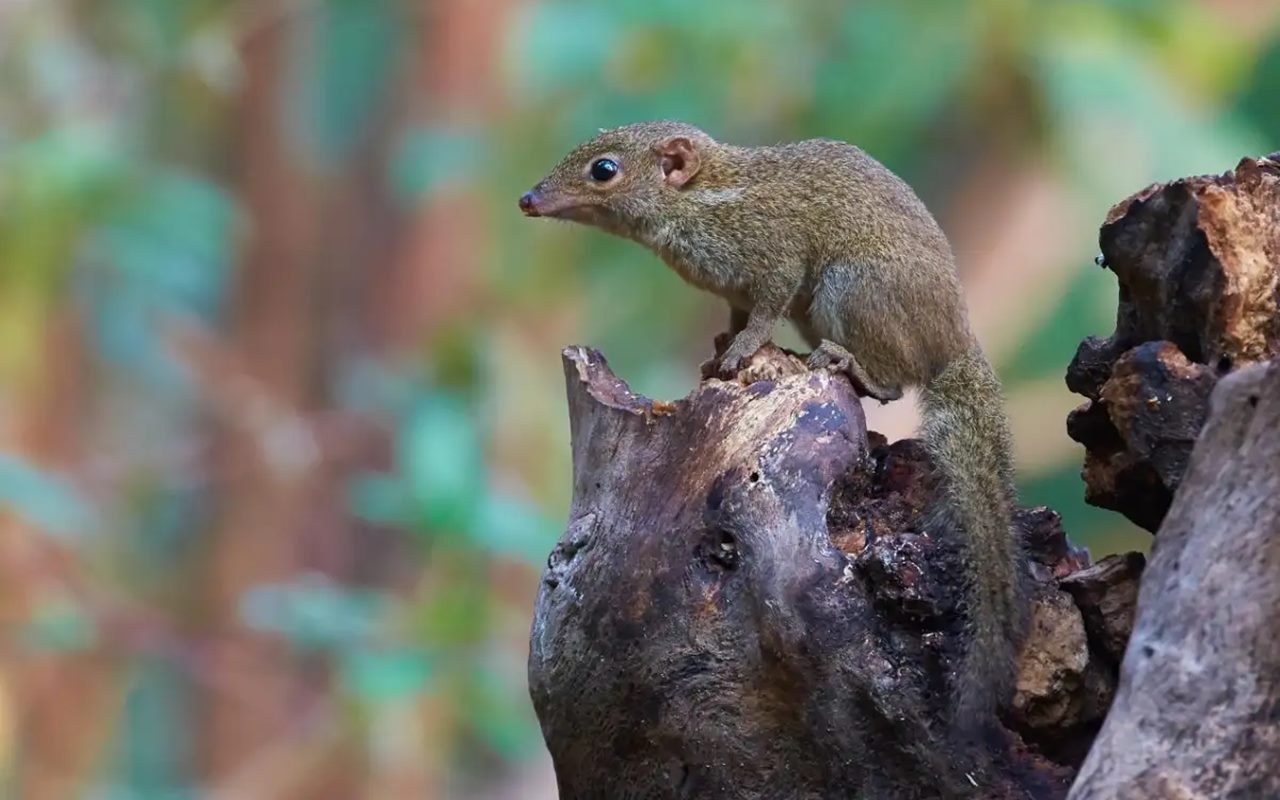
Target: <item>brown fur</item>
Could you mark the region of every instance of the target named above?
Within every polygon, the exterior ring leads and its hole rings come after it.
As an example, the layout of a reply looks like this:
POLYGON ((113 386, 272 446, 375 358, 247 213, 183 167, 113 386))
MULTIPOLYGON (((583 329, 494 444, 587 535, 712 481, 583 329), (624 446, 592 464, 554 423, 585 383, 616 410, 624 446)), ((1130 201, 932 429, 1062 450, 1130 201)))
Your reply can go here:
POLYGON ((931 517, 935 529, 964 531, 968 564, 967 651, 956 680, 953 721, 957 730, 985 729, 1009 693, 1025 615, 1017 540, 1009 522, 1013 498, 1010 441, 999 382, 969 329, 965 304, 947 239, 919 198, 902 180, 857 147, 833 140, 813 140, 767 147, 740 147, 719 143, 697 128, 677 122, 650 122, 605 131, 575 149, 520 203, 528 215, 564 218, 590 224, 649 246, 687 282, 725 298, 731 304, 734 339, 721 359, 721 373, 729 374, 769 339, 778 320, 788 317, 816 349, 811 364, 843 367, 865 392, 887 402, 912 385, 923 388, 923 437, 941 476, 940 502, 931 517), (589 176, 591 164, 605 156, 622 167, 607 183, 589 176))

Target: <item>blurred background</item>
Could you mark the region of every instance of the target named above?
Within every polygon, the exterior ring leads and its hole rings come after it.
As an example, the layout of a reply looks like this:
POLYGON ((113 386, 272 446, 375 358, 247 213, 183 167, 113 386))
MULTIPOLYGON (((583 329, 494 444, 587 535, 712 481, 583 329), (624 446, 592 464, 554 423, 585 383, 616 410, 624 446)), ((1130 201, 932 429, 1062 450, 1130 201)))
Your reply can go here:
MULTIPOLYGON (((667 400, 687 394, 727 315, 720 302, 689 289, 646 251, 590 230, 520 218, 516 197, 597 127, 657 117, 685 119, 737 144, 825 135, 855 141, 908 179, 937 213, 957 250, 976 328, 1008 384, 1023 501, 1059 509, 1074 540, 1099 554, 1147 545, 1148 536, 1082 502, 1079 449, 1066 438, 1064 370, 1080 337, 1112 330, 1115 278, 1094 266, 1097 227, 1110 204, 1158 179, 1230 169, 1240 157, 1280 148, 1280 8, 1271 0, 985 0, 978 2, 678 0, 0 0, 0 796, 22 798, 554 798, 554 783, 525 689, 526 638, 539 571, 567 516, 570 470, 559 349, 572 342, 600 346, 635 389, 667 400)), ((871 426, 897 437, 913 430, 913 406, 870 408, 871 426)))

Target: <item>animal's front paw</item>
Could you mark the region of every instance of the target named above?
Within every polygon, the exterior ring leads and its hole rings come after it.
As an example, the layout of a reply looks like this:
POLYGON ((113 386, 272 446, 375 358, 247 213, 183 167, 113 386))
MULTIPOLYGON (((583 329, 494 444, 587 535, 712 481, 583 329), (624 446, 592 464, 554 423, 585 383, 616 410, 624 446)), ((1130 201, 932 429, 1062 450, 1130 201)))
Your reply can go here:
POLYGON ((741 332, 735 336, 718 360, 715 374, 722 379, 729 380, 736 378, 741 370, 751 358, 755 354, 767 343, 767 336, 762 336, 759 331, 749 329, 741 332))
POLYGON ((726 380, 730 380, 736 377, 746 359, 751 354, 741 354, 730 348, 718 361, 715 368, 715 373, 717 377, 726 380))

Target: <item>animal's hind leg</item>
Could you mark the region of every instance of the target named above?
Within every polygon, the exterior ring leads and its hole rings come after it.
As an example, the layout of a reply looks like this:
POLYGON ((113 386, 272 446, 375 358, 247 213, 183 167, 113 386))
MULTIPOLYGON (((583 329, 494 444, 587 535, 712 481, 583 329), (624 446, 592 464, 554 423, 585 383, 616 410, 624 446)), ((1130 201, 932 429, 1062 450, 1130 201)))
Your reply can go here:
POLYGON ((847 340, 851 332, 848 326, 849 293, 866 288, 867 276, 852 266, 834 265, 827 268, 816 286, 805 319, 796 319, 796 325, 802 336, 813 349, 807 362, 811 369, 825 369, 846 374, 860 394, 877 399, 884 403, 903 397, 902 387, 884 385, 872 379, 868 371, 847 348, 837 342, 836 338, 847 340))
POLYGON ((810 369, 828 369, 833 372, 842 372, 846 374, 860 395, 871 397, 885 403, 899 399, 903 396, 902 387, 885 387, 875 383, 849 351, 831 340, 821 339, 807 359, 807 364, 810 369))

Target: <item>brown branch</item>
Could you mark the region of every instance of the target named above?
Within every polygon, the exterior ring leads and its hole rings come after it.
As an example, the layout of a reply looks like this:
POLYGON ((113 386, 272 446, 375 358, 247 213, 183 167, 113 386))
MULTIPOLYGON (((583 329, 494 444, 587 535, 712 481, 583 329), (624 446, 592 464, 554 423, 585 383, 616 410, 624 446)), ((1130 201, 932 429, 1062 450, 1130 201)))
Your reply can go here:
MULTIPOLYGON (((217 428, 212 471, 228 479, 219 485, 219 512, 206 536, 207 548, 201 559, 200 625, 217 644, 205 651, 205 667, 235 683, 228 691, 251 701, 234 707, 215 695, 203 694, 199 751, 203 778, 211 784, 235 771, 289 729, 292 708, 307 692, 308 678, 296 666, 284 642, 243 626, 239 612, 242 595, 254 586, 285 580, 296 570, 299 534, 314 498, 315 471, 305 468, 312 459, 307 435, 290 435, 302 444, 298 470, 282 470, 267 457, 255 431, 223 421, 217 428)), ((243 45, 245 81, 238 108, 243 198, 255 226, 243 252, 234 291, 235 316, 227 339, 255 397, 271 397, 275 408, 311 408, 311 388, 314 323, 304 302, 314 281, 309 266, 316 252, 318 201, 309 177, 292 153, 282 117, 286 64, 298 40, 298 31, 285 18, 265 27, 243 45)))

